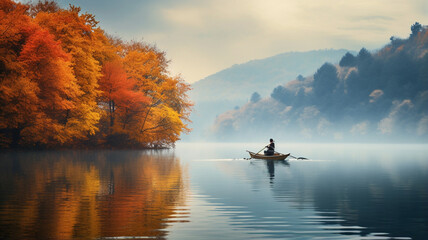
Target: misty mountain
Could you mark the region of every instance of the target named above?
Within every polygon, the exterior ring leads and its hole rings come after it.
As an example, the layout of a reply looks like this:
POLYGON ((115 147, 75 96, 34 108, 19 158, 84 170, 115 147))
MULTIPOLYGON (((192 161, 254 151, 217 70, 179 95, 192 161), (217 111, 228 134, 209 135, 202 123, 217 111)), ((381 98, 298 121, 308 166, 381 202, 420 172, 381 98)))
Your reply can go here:
POLYGON ((191 118, 193 122, 192 126, 193 130, 190 136, 184 136, 184 140, 193 140, 201 138, 206 138, 215 119, 218 115, 237 106, 244 104, 249 101, 253 93, 257 92, 259 97, 265 97, 269 95, 273 87, 294 79, 298 76, 302 76, 312 74, 323 62, 332 62, 337 63, 347 51, 343 49, 338 50, 328 49, 326 50, 320 50, 304 52, 289 52, 263 59, 253 60, 242 64, 238 64, 209 76, 193 84, 190 96, 195 105, 191 118))
POLYGON ((395 141, 428 141, 428 29, 416 22, 411 28, 411 35, 406 39, 390 38, 391 42, 378 51, 371 53, 364 48, 360 50, 358 54, 346 53, 337 65, 329 63, 322 64, 314 74, 287 82, 274 88, 269 96, 262 98, 255 96, 252 100, 240 107, 222 114, 217 118, 213 128, 217 138, 224 140, 246 140, 250 137, 257 136, 267 139, 271 137, 281 140, 320 141, 328 140, 345 141, 376 141, 380 140, 395 141))
POLYGON ((231 67, 216 73, 192 84, 193 90, 190 97, 196 102, 203 101, 232 100, 240 101, 249 99, 252 93, 256 91, 263 96, 269 95, 272 88, 287 81, 295 79, 299 75, 305 75, 312 74, 323 62, 338 62, 347 51, 343 49, 337 50, 330 49, 328 50, 320 50, 304 52, 289 52, 263 59, 254 60, 241 64, 236 64, 231 67))

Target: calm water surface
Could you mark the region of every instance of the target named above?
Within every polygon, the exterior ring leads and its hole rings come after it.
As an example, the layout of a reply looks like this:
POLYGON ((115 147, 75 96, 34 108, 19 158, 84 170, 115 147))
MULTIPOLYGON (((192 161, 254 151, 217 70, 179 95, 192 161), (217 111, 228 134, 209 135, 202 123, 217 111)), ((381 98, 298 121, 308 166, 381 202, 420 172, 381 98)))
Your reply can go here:
POLYGON ((264 144, 201 144, 180 143, 175 150, 151 151, 55 151, 33 152, 0 152, 0 239, 339 239, 428 239, 428 145, 363 145, 295 144, 277 143, 278 150, 291 151, 292 155, 306 157, 311 160, 294 160, 274 162, 262 160, 246 160, 246 150, 258 151, 264 144))

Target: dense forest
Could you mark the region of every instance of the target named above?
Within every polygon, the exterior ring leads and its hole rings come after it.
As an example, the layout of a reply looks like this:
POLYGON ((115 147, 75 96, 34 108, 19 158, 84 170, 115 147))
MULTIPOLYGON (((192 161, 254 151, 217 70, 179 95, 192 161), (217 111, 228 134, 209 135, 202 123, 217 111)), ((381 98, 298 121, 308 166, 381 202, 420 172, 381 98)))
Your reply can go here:
POLYGON ((406 40, 395 37, 390 37, 390 43, 378 51, 370 52, 363 47, 356 56, 347 52, 336 66, 326 62, 312 76, 304 77, 300 76, 295 80, 276 87, 268 98, 260 98, 259 94, 255 92, 248 103, 238 109, 229 111, 219 116, 213 128, 214 133, 221 139, 236 140, 242 138, 247 139, 252 136, 276 137, 282 140, 309 140, 322 141, 327 140, 348 141, 376 141, 380 140, 395 141, 426 141, 428 133, 428 28, 417 22, 411 26, 411 34, 406 40))
POLYGON ((0 0, 0 148, 44 148, 93 146, 110 147, 170 147, 180 138, 180 134, 189 131, 187 124, 192 104, 187 97, 190 86, 183 81, 180 76, 171 76, 168 70, 169 63, 164 53, 152 45, 137 41, 127 42, 107 34, 100 28, 94 16, 88 13, 81 13, 81 8, 70 5, 68 9, 62 9, 54 1, 42 1, 32 4, 23 4, 10 0, 0 0))

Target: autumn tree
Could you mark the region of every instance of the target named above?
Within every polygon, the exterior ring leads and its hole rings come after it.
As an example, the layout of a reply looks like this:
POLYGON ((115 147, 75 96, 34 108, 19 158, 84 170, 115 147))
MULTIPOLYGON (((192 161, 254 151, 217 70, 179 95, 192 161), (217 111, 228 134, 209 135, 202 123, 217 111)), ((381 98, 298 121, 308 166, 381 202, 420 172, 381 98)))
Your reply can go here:
POLYGON ((29 5, 29 15, 32 17, 36 16, 36 15, 41 12, 45 12, 52 13, 57 12, 61 9, 55 1, 51 1, 45 0, 43 1, 38 1, 37 3, 29 5))
POLYGON ((88 14, 80 14, 80 8, 71 6, 69 10, 61 10, 52 13, 46 12, 40 12, 35 17, 36 23, 50 31, 61 43, 62 47, 67 53, 71 55, 71 65, 73 69, 77 84, 83 93, 76 102, 76 108, 69 112, 67 121, 70 121, 69 130, 78 140, 94 134, 98 130, 97 125, 100 118, 100 111, 97 105, 97 99, 100 93, 98 89, 98 81, 101 76, 101 67, 99 62, 95 57, 95 47, 99 39, 95 37, 94 31, 97 23, 92 15, 88 14))
POLYGON ((79 94, 69 62, 70 58, 62 49, 59 43, 55 41, 53 36, 33 22, 27 15, 28 7, 11 1, 1 1, 1 12, 2 18, 1 25, 3 35, 1 39, 0 49, 3 53, 1 60, 1 85, 0 90, 1 94, 0 129, 2 145, 15 147, 22 145, 49 144, 53 143, 60 144, 70 140, 70 136, 66 131, 66 121, 64 121, 67 112, 74 107, 73 101, 79 94))
MULTIPOLYGON (((116 110, 122 115, 129 111, 142 111, 142 108, 149 103, 149 99, 141 92, 135 91, 136 82, 132 79, 128 78, 120 60, 115 60, 117 61, 108 62, 103 66, 102 73, 103 75, 100 80, 100 89, 102 92, 102 101, 108 106, 106 106, 110 121, 109 123, 110 127, 114 127, 114 123, 116 110)), ((123 118, 123 115, 118 117, 123 118)))
POLYGON ((144 94, 150 99, 150 103, 141 114, 135 114, 133 117, 138 119, 139 125, 134 125, 130 137, 141 144, 156 146, 167 146, 172 144, 179 139, 181 132, 189 130, 184 122, 188 120, 191 104, 187 98, 186 92, 191 88, 179 77, 171 77, 167 70, 168 62, 165 57, 165 53, 158 51, 155 47, 140 43, 133 42, 125 46, 124 66, 129 77, 136 80, 136 89, 144 94))
POLYGON ((27 119, 32 122, 24 129, 22 134, 26 142, 33 143, 53 144, 56 143, 63 144, 70 141, 74 135, 70 130, 69 116, 70 112, 75 110, 77 101, 82 93, 76 83, 70 64, 70 56, 64 52, 58 42, 54 40, 52 35, 45 30, 39 29, 35 29, 24 45, 18 60, 22 64, 24 77, 28 79, 36 84, 35 92, 37 96, 37 101, 28 104, 37 106, 38 115, 31 119, 27 119))
POLYGON ((46 146, 50 147, 64 145, 73 146, 89 139, 94 144, 103 144, 107 138, 122 136, 126 144, 145 147, 162 146, 169 146, 179 139, 180 134, 189 130, 185 122, 189 120, 191 104, 187 98, 187 93, 191 88, 178 76, 173 78, 168 71, 168 62, 164 53, 152 46, 141 42, 124 43, 119 39, 108 36, 99 26, 93 15, 86 13, 82 14, 79 7, 72 6, 68 9, 62 9, 53 1, 40 1, 35 4, 26 5, 9 0, 0 0, 0 147, 37 146, 46 146), (108 119, 108 124, 103 123, 108 119))
POLYGON ((37 107, 34 103, 38 103, 37 91, 38 87, 36 83, 32 81, 23 74, 24 68, 18 58, 24 43, 27 41, 32 31, 36 26, 31 23, 31 19, 26 14, 28 7, 24 5, 8 0, 0 1, 0 107, 0 146, 5 147, 17 147, 21 140, 21 131, 27 127, 30 119, 32 119, 39 114, 37 107))
POLYGON ((178 140, 181 133, 190 131, 185 122, 189 122, 190 109, 192 105, 186 96, 191 87, 179 77, 171 77, 167 71, 168 63, 163 52, 158 51, 155 47, 139 42, 124 43, 118 40, 116 44, 118 49, 123 49, 121 58, 105 64, 102 71, 103 75, 100 81, 100 88, 103 92, 102 97, 104 104, 109 116, 108 124, 109 128, 107 136, 109 144, 119 144, 125 142, 138 146, 151 147, 169 146, 178 140))

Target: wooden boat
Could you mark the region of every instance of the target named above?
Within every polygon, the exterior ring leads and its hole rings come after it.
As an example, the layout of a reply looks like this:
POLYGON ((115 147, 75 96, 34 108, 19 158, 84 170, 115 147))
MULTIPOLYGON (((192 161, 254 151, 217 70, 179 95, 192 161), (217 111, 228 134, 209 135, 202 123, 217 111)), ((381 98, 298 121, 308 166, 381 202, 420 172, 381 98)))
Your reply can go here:
POLYGON ((270 155, 258 154, 247 150, 248 153, 250 154, 251 158, 257 159, 274 160, 285 160, 290 154, 291 153, 286 154, 278 153, 276 151, 274 155, 270 155))

